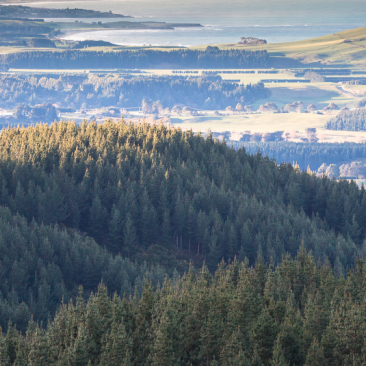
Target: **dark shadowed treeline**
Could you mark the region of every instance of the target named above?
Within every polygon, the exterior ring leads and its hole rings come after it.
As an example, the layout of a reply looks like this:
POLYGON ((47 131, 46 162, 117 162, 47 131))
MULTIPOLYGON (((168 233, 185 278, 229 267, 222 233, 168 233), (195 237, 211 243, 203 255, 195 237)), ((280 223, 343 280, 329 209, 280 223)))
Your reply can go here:
POLYGON ((97 292, 86 303, 80 295, 74 303, 64 304, 46 331, 31 321, 25 335, 21 335, 10 323, 8 333, 0 338, 2 365, 106 365, 110 366, 131 365, 145 365, 168 366, 172 365, 219 366, 240 365, 245 366, 264 365, 328 366, 341 365, 360 366, 366 364, 365 353, 366 330, 364 321, 366 310, 364 299, 366 294, 365 262, 359 261, 355 270, 348 273, 347 278, 340 277, 329 267, 318 263, 302 249, 294 261, 288 257, 275 270, 272 266, 266 267, 259 259, 254 267, 235 262, 227 267, 222 263, 213 277, 205 267, 197 274, 192 270, 174 283, 168 280, 155 293, 148 282, 145 286, 141 299, 131 298, 109 297, 105 285, 100 286, 97 292))
POLYGON ((51 28, 46 26, 35 24, 31 22, 21 21, 23 20, 13 21, 9 20, 7 21, 2 21, 0 24, 0 31, 3 36, 7 35, 16 36, 38 36, 44 34, 49 34, 54 30, 51 28))
POLYGON ((142 50, 126 50, 109 52, 97 51, 80 51, 74 50, 51 52, 53 51, 13 53, 1 56, 0 63, 11 68, 50 69, 54 68, 58 69, 119 68, 190 68, 220 69, 223 68, 227 69, 234 68, 268 68, 269 58, 267 51, 251 51, 231 49, 232 50, 221 50, 216 47, 209 47, 205 50, 197 50, 183 49, 168 51, 142 50))
POLYGON ((297 163, 302 170, 306 170, 309 166, 311 170, 316 171, 323 163, 328 164, 338 164, 359 159, 363 159, 366 155, 366 144, 343 142, 345 143, 305 143, 283 142, 271 142, 265 143, 261 142, 255 143, 244 143, 241 142, 232 144, 235 148, 244 147, 249 154, 256 154, 259 150, 263 156, 267 156, 274 159, 279 163, 285 162, 290 163, 297 163))
MULTIPOLYGON (((34 221, 29 224, 25 218, 18 215, 12 216, 8 208, 0 207, 0 325, 3 330, 7 330, 7 324, 10 319, 19 329, 24 330, 31 318, 46 325, 48 320, 52 318, 62 301, 67 301, 77 295, 79 285, 83 284, 86 291, 85 296, 95 290, 102 279, 112 293, 116 291, 119 295, 141 294, 145 280, 151 281, 154 287, 163 282, 166 275, 164 268, 157 266, 148 266, 144 263, 140 265, 120 256, 114 256, 104 249, 97 245, 93 239, 79 234, 72 230, 67 230, 56 225, 48 225, 38 224, 34 221)), ((170 275, 174 275, 172 268, 170 275)))

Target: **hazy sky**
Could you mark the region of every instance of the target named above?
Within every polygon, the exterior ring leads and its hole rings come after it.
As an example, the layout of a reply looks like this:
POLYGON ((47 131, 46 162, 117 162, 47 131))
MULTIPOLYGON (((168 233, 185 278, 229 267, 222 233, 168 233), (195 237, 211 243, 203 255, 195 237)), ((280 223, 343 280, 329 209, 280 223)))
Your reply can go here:
POLYGON ((71 1, 63 2, 55 1, 51 2, 37 3, 37 6, 58 7, 74 7, 87 8, 99 10, 109 10, 143 16, 170 16, 175 17, 184 16, 188 16, 205 18, 215 16, 213 17, 247 18, 250 14, 257 18, 260 14, 264 17, 281 19, 285 18, 289 21, 295 21, 298 19, 303 19, 307 15, 309 22, 315 21, 334 22, 342 21, 342 17, 354 17, 354 22, 359 22, 366 18, 366 0, 278 0, 190 0, 107 0, 87 1, 71 1))

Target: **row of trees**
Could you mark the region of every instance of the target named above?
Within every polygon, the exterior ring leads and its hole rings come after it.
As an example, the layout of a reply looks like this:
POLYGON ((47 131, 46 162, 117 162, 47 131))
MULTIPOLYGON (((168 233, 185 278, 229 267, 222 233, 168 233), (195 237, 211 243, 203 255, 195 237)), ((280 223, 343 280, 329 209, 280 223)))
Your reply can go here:
POLYGON ((326 124, 326 129, 333 130, 361 131, 366 131, 366 108, 358 108, 360 109, 345 111, 338 114, 334 117, 329 120, 326 124))
POLYGON ((46 34, 50 34, 53 30, 49 27, 32 22, 19 20, 4 20, 0 22, 0 30, 1 34, 5 35, 9 35, 17 37, 18 36, 40 36, 46 34))
POLYGON ((309 143, 279 142, 260 142, 260 138, 259 141, 255 143, 244 142, 234 143, 232 145, 236 148, 244 147, 248 153, 255 154, 259 151, 265 156, 275 159, 278 163, 287 162, 296 162, 302 170, 306 170, 308 166, 313 171, 317 171, 320 166, 324 163, 328 165, 333 164, 338 164, 364 158, 366 154, 366 145, 358 143, 309 143))
POLYGON ((304 366, 364 365, 366 361, 365 354, 366 329, 364 320, 366 309, 364 300, 366 293, 365 262, 359 260, 356 270, 350 271, 346 278, 335 273, 329 265, 316 264, 314 258, 302 249, 295 260, 286 257, 281 265, 274 269, 272 265, 266 267, 259 258, 254 268, 244 263, 221 264, 213 277, 204 266, 198 274, 191 267, 190 272, 173 283, 168 279, 155 293, 147 282, 140 299, 115 296, 111 299, 104 284, 86 303, 80 293, 75 303, 64 304, 46 331, 31 321, 24 336, 10 323, 8 333, 0 336, 1 363, 5 365, 106 365, 110 366, 131 365, 145 365, 168 366, 172 365, 219 366, 239 365, 246 366, 285 366, 289 365, 304 366))
POLYGON ((82 51, 74 50, 51 52, 53 51, 12 53, 0 56, 0 63, 5 64, 12 68, 58 69, 117 68, 201 68, 209 69, 212 68, 244 68, 265 68, 269 66, 269 57, 267 51, 251 51, 234 49, 226 50, 221 50, 216 47, 209 47, 205 50, 199 50, 183 49, 167 51, 160 51, 140 49, 141 50, 126 50, 109 52, 97 51, 82 51))
POLYGON ((25 124, 41 120, 45 122, 53 122, 58 119, 57 111, 55 107, 50 103, 45 103, 41 105, 35 105, 34 107, 30 107, 24 104, 18 104, 13 115, 16 122, 21 123, 25 123, 25 124))
MULTIPOLYGON (((33 105, 44 103, 55 103, 66 107, 91 108, 107 106, 117 106, 125 108, 141 106, 144 99, 149 100, 160 101, 162 107, 172 108, 176 105, 186 106, 203 109, 211 109, 224 108, 228 105, 241 103, 245 105, 258 99, 268 97, 270 92, 262 83, 243 85, 225 82, 218 76, 198 78, 194 77, 146 77, 140 76, 136 77, 112 75, 100 76, 92 75, 80 83, 80 78, 61 77, 57 79, 52 77, 18 76, 7 76, 0 77, 0 97, 6 107, 11 108, 20 103, 33 105)), ((43 119, 34 119, 35 123, 40 121, 47 122, 43 119)))

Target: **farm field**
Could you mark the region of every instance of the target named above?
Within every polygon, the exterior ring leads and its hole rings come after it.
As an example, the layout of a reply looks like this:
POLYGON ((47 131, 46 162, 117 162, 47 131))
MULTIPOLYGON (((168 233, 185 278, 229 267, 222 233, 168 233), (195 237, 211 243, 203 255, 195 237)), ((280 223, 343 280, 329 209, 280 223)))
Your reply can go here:
POLYGON ((269 101, 275 103, 279 107, 283 107, 288 103, 299 101, 303 102, 305 106, 311 104, 315 104, 318 110, 323 108, 330 103, 333 102, 341 108, 345 106, 356 99, 355 97, 343 93, 337 88, 337 84, 333 83, 292 84, 283 84, 278 83, 274 84, 265 84, 271 91, 271 96, 267 99, 258 100, 257 102, 252 105, 256 108, 263 104, 269 102, 269 101))
MULTIPOLYGON (((185 116, 172 114, 168 117, 161 116, 158 120, 151 116, 135 111, 121 113, 127 121, 137 122, 143 120, 152 123, 155 121, 160 122, 186 130, 205 133, 209 131, 216 132, 231 132, 231 140, 236 141, 240 140, 243 133, 262 133, 282 131, 289 134, 288 141, 298 142, 307 137, 306 128, 316 128, 318 138, 320 142, 338 143, 345 142, 353 142, 360 143, 366 141, 366 132, 352 131, 335 131, 324 129, 325 123, 333 116, 329 114, 297 113, 281 113, 225 114, 225 110, 220 112, 221 115, 214 115, 212 111, 202 111, 201 115, 197 116, 185 116)), ((98 109, 86 111, 84 114, 79 112, 73 113, 61 113, 60 118, 66 121, 72 120, 80 123, 84 120, 89 120, 95 118, 98 123, 111 117, 103 117, 98 109)), ((113 119, 119 119, 121 116, 116 114, 113 119)))
POLYGON ((305 130, 308 128, 316 128, 319 142, 361 142, 366 141, 366 132, 340 131, 329 131, 324 128, 325 123, 332 116, 303 113, 288 113, 286 114, 261 114, 239 115, 225 116, 173 117, 169 120, 172 126, 179 127, 184 130, 191 129, 196 132, 201 132, 205 133, 209 130, 216 132, 220 132, 231 131, 231 140, 239 140, 242 133, 250 131, 250 133, 261 133, 281 131, 288 132, 290 135, 289 141, 297 142, 301 142, 301 138, 305 138, 306 134, 305 130))
MULTIPOLYGON (((195 131, 206 132, 210 130, 214 132, 232 131, 232 139, 239 140, 241 134, 247 131, 254 133, 260 133, 281 131, 290 132, 290 141, 301 141, 301 138, 306 137, 305 128, 316 128, 320 142, 335 142, 348 141, 357 142, 366 141, 366 133, 362 132, 329 131, 324 129, 325 124, 332 115, 326 114, 302 113, 271 113, 235 114, 224 111, 219 111, 220 115, 216 115, 211 111, 199 111, 199 116, 185 116, 171 114, 168 123, 183 129, 191 129, 195 131)), ((280 108, 284 108, 286 104, 301 101, 305 108, 310 104, 315 104, 317 111, 334 102, 340 109, 346 106, 350 108, 365 97, 366 91, 366 85, 350 85, 327 82, 311 83, 294 83, 266 82, 265 86, 270 89, 271 93, 270 97, 258 100, 251 105, 254 111, 264 104, 269 103, 274 103, 280 108)), ((238 80, 238 83, 246 84, 258 82, 264 79, 269 80, 299 80, 293 71, 279 69, 276 74, 262 74, 258 72, 263 70, 254 70, 255 74, 237 74, 238 70, 226 70, 216 73, 226 80, 238 80)), ((154 70, 146 69, 136 72, 135 76, 152 75, 161 76, 165 75, 199 76, 206 70, 154 70)), ((76 113, 60 115, 65 120, 74 120, 78 122, 97 116, 98 121, 103 121, 102 113, 97 110, 87 110, 86 114, 76 113)), ((112 69, 104 70, 51 70, 55 75, 62 73, 100 73, 121 74, 124 70, 112 69)), ((127 118, 135 121, 145 118, 152 122, 152 116, 130 111, 128 114, 124 113, 127 118)), ((35 73, 50 72, 50 70, 19 70, 11 69, 10 72, 26 72, 35 73)), ((166 116, 159 116, 167 121, 166 116)))
POLYGON ((256 132, 273 132, 281 130, 292 130, 305 131, 305 128, 309 127, 322 128, 329 116, 303 113, 288 113, 284 114, 276 113, 270 113, 266 114, 246 114, 238 115, 208 116, 194 116, 190 117, 172 116, 171 121, 172 125, 178 125, 184 128, 192 129, 196 131, 200 130, 203 131, 209 130, 221 132, 231 130, 229 131, 243 132, 247 131, 256 132))
MULTIPOLYGON (((238 83, 247 84, 260 82, 266 79, 265 86, 271 90, 271 97, 264 99, 260 99, 253 103, 253 108, 258 109, 260 105, 269 102, 273 102, 279 107, 283 107, 288 103, 300 101, 305 105, 314 104, 320 109, 332 102, 336 104, 341 108, 365 96, 366 94, 366 85, 347 85, 330 82, 308 83, 302 83, 276 82, 279 80, 288 80, 301 81, 305 78, 296 77, 294 72, 286 69, 275 69, 279 73, 273 74, 260 74, 259 71, 269 71, 257 69, 254 74, 241 74, 237 73, 241 70, 217 70, 208 70, 216 72, 223 78, 221 79, 231 81, 236 79, 238 83)), ((159 76, 168 75, 201 76, 205 70, 197 70, 191 69, 189 74, 173 73, 179 71, 184 72, 184 70, 143 70, 145 75, 155 75, 159 76)))

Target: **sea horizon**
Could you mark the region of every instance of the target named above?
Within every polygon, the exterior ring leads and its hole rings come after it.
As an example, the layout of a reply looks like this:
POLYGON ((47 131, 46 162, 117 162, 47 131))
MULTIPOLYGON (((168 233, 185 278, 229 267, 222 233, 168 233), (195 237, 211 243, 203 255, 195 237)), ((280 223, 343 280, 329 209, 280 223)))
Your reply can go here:
MULTIPOLYGON (((225 2, 224 6, 217 0, 195 2, 190 0, 183 3, 175 1, 161 0, 130 0, 96 1, 85 0, 81 1, 63 1, 27 2, 20 5, 29 6, 55 8, 75 7, 103 11, 111 11, 115 13, 132 16, 128 21, 144 22, 149 21, 173 23, 200 23, 203 28, 177 28, 173 30, 109 30, 73 33, 62 38, 72 40, 102 40, 122 45, 187 46, 195 46, 205 44, 236 43, 243 37, 254 37, 266 39, 268 43, 276 43, 296 41, 320 36, 359 27, 366 26, 366 22, 363 15, 366 11, 366 2, 353 1, 350 5, 338 0, 332 2, 332 6, 326 1, 310 1, 305 4, 301 2, 294 7, 292 2, 286 0, 268 4, 261 0, 254 3, 233 0, 225 2)), ((94 21, 111 22, 119 19, 74 19, 61 20, 90 22, 94 21)))

